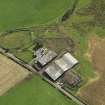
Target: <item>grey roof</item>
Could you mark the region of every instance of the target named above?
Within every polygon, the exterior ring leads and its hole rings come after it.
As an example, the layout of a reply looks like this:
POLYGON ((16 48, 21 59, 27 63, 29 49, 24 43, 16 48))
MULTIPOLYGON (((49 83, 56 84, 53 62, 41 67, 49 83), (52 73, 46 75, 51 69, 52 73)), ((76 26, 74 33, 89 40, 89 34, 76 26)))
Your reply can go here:
POLYGON ((45 71, 50 77, 54 80, 58 79, 64 72, 71 68, 76 64, 79 62, 69 53, 67 53, 63 55, 63 57, 57 60, 48 67, 45 71))
POLYGON ((53 63, 53 64, 48 67, 45 71, 53 80, 55 80, 61 76, 64 72, 60 67, 53 63))
POLYGON ((70 53, 67 53, 63 55, 63 57, 55 61, 55 62, 59 67, 65 71, 67 71, 67 70, 72 68, 72 67, 78 63, 78 59, 77 61, 70 53))
POLYGON ((35 53, 35 54, 38 58, 43 56, 44 48, 39 48, 35 53))
POLYGON ((56 53, 52 51, 48 51, 48 53, 43 55, 43 56, 37 59, 38 62, 43 66, 50 62, 51 60, 57 56, 57 54, 56 53))

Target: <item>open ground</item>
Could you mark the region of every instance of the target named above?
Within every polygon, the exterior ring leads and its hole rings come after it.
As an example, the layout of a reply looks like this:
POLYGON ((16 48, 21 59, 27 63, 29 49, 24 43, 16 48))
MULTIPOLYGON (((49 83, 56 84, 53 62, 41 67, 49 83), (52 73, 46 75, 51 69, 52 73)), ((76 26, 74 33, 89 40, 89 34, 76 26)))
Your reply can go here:
POLYGON ((17 84, 18 83, 19 83, 27 77, 29 77, 27 76, 31 73, 30 72, 17 64, 8 58, 3 55, 0 54, 0 96, 4 94, 6 92, 11 88, 17 84))
POLYGON ((105 39, 102 39, 95 36, 95 37, 93 36, 89 41, 90 44, 89 44, 91 48, 91 57, 93 66, 96 71, 94 72, 97 72, 97 76, 95 80, 94 78, 92 82, 90 81, 89 80, 89 84, 84 87, 80 89, 79 94, 81 98, 85 100, 85 101, 91 105, 105 105, 105 39))

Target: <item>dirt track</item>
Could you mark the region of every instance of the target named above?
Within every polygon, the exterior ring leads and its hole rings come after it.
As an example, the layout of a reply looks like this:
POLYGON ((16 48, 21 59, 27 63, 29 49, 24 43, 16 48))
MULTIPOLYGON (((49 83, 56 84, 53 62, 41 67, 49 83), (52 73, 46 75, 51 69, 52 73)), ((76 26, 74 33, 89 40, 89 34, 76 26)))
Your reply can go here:
POLYGON ((6 92, 11 88, 16 85, 16 84, 20 82, 29 75, 30 72, 14 62, 6 57, 0 54, 0 96, 4 94, 6 92))
POLYGON ((91 54, 93 66, 96 71, 94 72, 97 72, 98 76, 98 79, 95 80, 90 83, 85 87, 81 89, 79 93, 80 93, 80 97, 86 101, 88 103, 90 104, 88 105, 105 105, 105 39, 101 39, 96 37, 92 37, 94 38, 90 39, 91 50, 91 54))

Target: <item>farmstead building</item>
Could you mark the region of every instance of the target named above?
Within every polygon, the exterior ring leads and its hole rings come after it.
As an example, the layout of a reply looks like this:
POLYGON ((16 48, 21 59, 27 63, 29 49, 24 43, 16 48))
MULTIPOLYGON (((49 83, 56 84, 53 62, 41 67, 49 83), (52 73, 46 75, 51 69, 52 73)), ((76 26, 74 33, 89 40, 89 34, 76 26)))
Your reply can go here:
POLYGON ((45 71, 49 76, 49 77, 55 81, 57 79, 64 73, 68 70, 70 69, 78 63, 78 59, 77 61, 70 53, 65 53, 67 54, 64 54, 61 58, 54 61, 53 64, 48 67, 45 71))
POLYGON ((46 48, 41 48, 37 50, 36 53, 36 59, 38 64, 42 67, 44 66, 54 59, 57 55, 54 51, 49 50, 46 48))
POLYGON ((66 70, 70 69, 78 63, 78 61, 69 53, 67 53, 63 55, 63 57, 55 61, 56 65, 57 65, 64 71, 68 71, 66 70))

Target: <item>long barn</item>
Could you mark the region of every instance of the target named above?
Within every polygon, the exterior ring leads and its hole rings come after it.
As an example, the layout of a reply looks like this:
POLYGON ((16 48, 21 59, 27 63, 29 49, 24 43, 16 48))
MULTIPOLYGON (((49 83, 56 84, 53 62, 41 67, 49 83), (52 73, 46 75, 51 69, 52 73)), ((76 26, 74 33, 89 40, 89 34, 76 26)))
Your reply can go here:
POLYGON ((67 54, 64 54, 61 58, 54 61, 53 64, 48 67, 45 71, 49 76, 49 77, 55 81, 57 79, 65 72, 70 69, 74 66, 79 63, 78 60, 77 60, 69 53, 65 53, 67 54))

